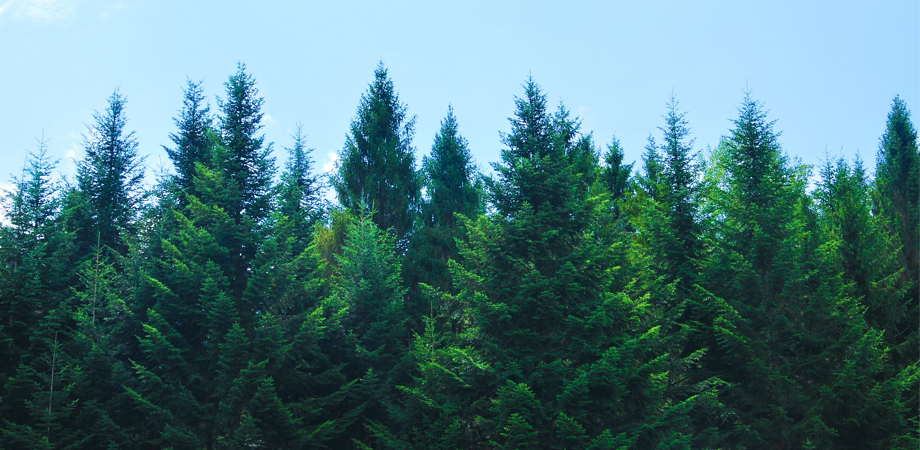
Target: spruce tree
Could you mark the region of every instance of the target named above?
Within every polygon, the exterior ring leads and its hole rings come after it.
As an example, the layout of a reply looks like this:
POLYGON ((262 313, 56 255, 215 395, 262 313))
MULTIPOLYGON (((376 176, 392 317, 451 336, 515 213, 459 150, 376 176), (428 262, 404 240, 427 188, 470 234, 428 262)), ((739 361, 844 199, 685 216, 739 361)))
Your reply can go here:
POLYGON ((618 204, 625 196, 628 188, 629 180, 633 164, 625 165, 623 159, 625 155, 618 140, 615 136, 607 146, 607 150, 603 156, 604 166, 602 169, 600 178, 610 195, 614 217, 619 217, 620 211, 618 204))
POLYGON ((121 238, 134 232, 133 226, 136 218, 136 209, 142 193, 143 167, 143 158, 138 156, 134 133, 125 131, 127 120, 125 111, 127 100, 117 89, 108 99, 108 106, 104 113, 94 113, 95 124, 88 126, 88 134, 84 135, 85 156, 77 165, 77 186, 86 203, 85 212, 88 227, 78 230, 77 238, 82 249, 88 251, 99 240, 100 244, 123 254, 127 249, 121 238))
MULTIPOLYGON (((169 139, 175 144, 174 148, 163 147, 172 161, 176 172, 175 183, 178 190, 183 193, 195 194, 193 190, 196 171, 196 164, 208 164, 212 161, 209 152, 211 145, 211 141, 208 136, 208 131, 212 129, 212 119, 209 106, 205 101, 202 86, 202 81, 195 82, 187 79, 187 86, 183 91, 184 95, 183 104, 178 117, 172 118, 179 132, 169 134, 169 139)), ((184 197, 180 195, 179 199, 184 202, 184 197)))
POLYGON ((404 263, 404 276, 410 289, 408 294, 407 303, 413 328, 420 331, 422 327, 422 315, 430 312, 419 283, 423 283, 450 292, 454 292, 448 267, 448 262, 459 258, 456 240, 462 237, 463 232, 457 218, 461 216, 472 218, 484 212, 484 194, 481 176, 475 166, 466 141, 459 133, 457 120, 450 106, 447 115, 442 121, 440 130, 435 137, 430 156, 424 157, 421 172, 426 194, 422 201, 419 216, 404 263))
POLYGON ((375 78, 361 98, 341 152, 337 173, 331 178, 340 204, 356 214, 366 209, 373 212, 373 221, 382 230, 392 230, 396 238, 397 248, 404 251, 407 237, 411 230, 420 194, 419 178, 415 171, 414 150, 410 144, 414 134, 415 118, 407 116, 407 107, 401 103, 386 69, 381 62, 375 71, 375 78))
POLYGON ((898 337, 897 350, 901 366, 916 361, 916 356, 920 350, 920 283, 920 151, 918 147, 917 134, 905 103, 899 97, 895 97, 886 124, 886 130, 881 139, 878 153, 875 185, 877 190, 875 211, 885 219, 886 227, 898 240, 901 246, 899 258, 904 271, 899 284, 908 290, 906 301, 908 305, 908 316, 894 329, 887 330, 898 337))
POLYGON ((738 424, 726 430, 731 446, 793 448, 812 446, 827 448, 848 446, 855 435, 865 442, 895 442, 905 394, 903 387, 915 375, 905 371, 896 379, 879 382, 884 351, 881 335, 866 324, 859 304, 847 291, 836 270, 836 257, 828 256, 830 245, 823 245, 818 239, 818 221, 806 192, 808 168, 791 164, 780 148, 778 137, 761 104, 747 94, 730 135, 724 138, 710 168, 725 175, 721 181, 709 186, 708 201, 713 203, 708 229, 714 247, 702 265, 702 281, 693 315, 698 333, 696 343, 709 348, 702 361, 704 369, 730 384, 718 397, 738 419, 738 424), (853 425, 875 421, 886 424, 876 428, 853 425), (857 391, 873 393, 863 401, 855 397, 857 391))
POLYGON ((320 203, 320 184, 317 176, 313 175, 313 161, 310 155, 311 149, 306 148, 306 139, 302 131, 302 125, 298 124, 293 136, 294 142, 292 147, 288 148, 288 159, 281 177, 281 181, 278 191, 279 214, 286 220, 293 229, 294 236, 297 242, 295 252, 302 252, 310 240, 316 222, 321 219, 323 214, 320 203))
MULTIPOLYGON (((692 400, 673 396, 664 380, 668 367, 665 356, 670 338, 653 325, 657 308, 639 288, 619 289, 630 283, 612 275, 627 261, 618 259, 616 249, 624 243, 607 243, 594 236, 605 197, 591 195, 592 175, 599 171, 589 135, 581 135, 577 121, 570 119, 563 108, 551 115, 546 110, 546 97, 532 80, 527 80, 524 98, 518 98, 510 133, 503 135, 502 162, 494 165, 498 178, 488 181, 496 216, 467 222, 468 237, 461 249, 464 263, 454 266, 454 283, 462 287, 455 298, 470 305, 458 333, 474 350, 494 371, 494 377, 481 378, 473 388, 493 401, 478 403, 461 391, 452 401, 483 417, 469 427, 468 436, 480 445, 499 448, 656 446, 667 441, 672 433, 688 436, 691 430, 680 414, 713 399, 710 387, 698 390, 692 400)), ((464 419, 465 413, 454 413, 445 423, 464 419)), ((680 440, 689 446, 690 437, 680 440)))
POLYGON ((669 270, 672 279, 679 280, 679 286, 685 292, 690 292, 696 280, 696 261, 699 256, 699 238, 700 230, 698 212, 698 171, 695 165, 692 150, 693 140, 689 138, 689 130, 685 112, 679 112, 677 100, 672 96, 668 104, 668 112, 665 117, 666 125, 660 128, 663 135, 663 142, 660 147, 663 157, 663 165, 662 176, 665 192, 662 199, 667 213, 667 237, 663 247, 664 256, 668 260, 669 270))
MULTIPOLYGON (((231 75, 225 84, 226 98, 218 101, 220 111, 219 128, 223 146, 222 154, 215 156, 216 160, 213 164, 226 173, 226 180, 238 192, 228 199, 227 211, 234 220, 239 221, 245 217, 258 224, 268 216, 271 200, 271 180, 274 173, 274 160, 271 156, 272 144, 265 144, 265 135, 257 135, 263 126, 261 122, 263 116, 262 107, 265 100, 258 96, 254 75, 247 73, 245 64, 239 63, 235 74, 231 75)), ((251 251, 244 250, 244 254, 251 256, 251 251)))

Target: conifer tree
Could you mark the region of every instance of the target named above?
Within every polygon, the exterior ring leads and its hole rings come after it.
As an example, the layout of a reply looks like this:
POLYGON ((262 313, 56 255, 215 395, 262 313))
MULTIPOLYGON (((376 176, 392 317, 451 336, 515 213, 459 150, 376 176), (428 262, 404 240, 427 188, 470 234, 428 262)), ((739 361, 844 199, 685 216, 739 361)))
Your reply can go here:
POLYGON ((410 144, 414 134, 415 118, 407 116, 407 107, 401 103, 386 69, 381 62, 375 71, 375 78, 361 98, 340 156, 337 172, 332 179, 340 204, 356 214, 365 209, 374 211, 373 217, 374 223, 383 230, 392 229, 396 237, 397 249, 405 250, 406 245, 405 239, 411 230, 420 194, 419 178, 415 171, 414 150, 410 144))
MULTIPOLYGON (((272 144, 265 144, 264 135, 257 135, 263 126, 261 122, 263 116, 262 107, 265 99, 259 97, 254 76, 246 72, 245 64, 239 63, 235 74, 231 75, 225 84, 226 98, 217 102, 222 115, 219 119, 219 127, 223 145, 222 154, 217 156, 213 164, 226 173, 226 182, 231 184, 238 192, 228 199, 227 211, 234 220, 240 221, 244 216, 257 224, 268 216, 271 200, 271 179, 274 174, 274 160, 271 156, 272 144)), ((251 249, 242 252, 251 257, 251 249)))
POLYGON ((889 446, 896 440, 899 412, 877 415, 881 411, 903 411, 904 386, 914 375, 907 371, 892 381, 879 382, 881 358, 885 357, 880 334, 866 325, 857 301, 847 293, 824 248, 817 239, 817 221, 806 190, 808 172, 804 166, 793 167, 782 153, 772 121, 768 121, 762 106, 747 94, 730 135, 724 138, 711 169, 723 172, 725 178, 707 194, 715 206, 709 228, 715 247, 703 265, 704 288, 698 289, 698 306, 694 312, 701 345, 709 348, 703 360, 704 369, 730 383, 719 399, 737 415, 739 423, 728 430, 731 446, 770 446, 781 448, 849 446, 851 436, 861 435, 863 442, 888 442, 889 446), (841 386, 860 386, 856 390, 874 393, 864 402, 850 398, 852 409, 845 408, 837 392, 856 392, 841 386), (857 423, 885 423, 879 428, 853 426, 857 423))
POLYGON ((618 217, 620 213, 618 203, 625 197, 633 164, 626 165, 623 161, 625 155, 618 140, 615 136, 607 146, 607 150, 603 158, 605 164, 601 171, 600 178, 610 194, 614 216, 618 217))
POLYGON ((312 174, 313 168, 313 161, 309 154, 313 150, 306 148, 306 139, 302 131, 302 125, 298 124, 293 136, 294 142, 292 147, 288 148, 288 160, 281 176, 281 183, 278 190, 279 214, 287 220, 292 228, 297 244, 294 251, 298 253, 305 249, 310 239, 315 224, 322 216, 319 194, 320 187, 318 177, 312 174))
MULTIPOLYGON (((487 392, 492 404, 472 403, 482 419, 468 431, 478 444, 496 448, 655 446, 672 433, 689 437, 690 429, 679 415, 705 399, 713 398, 707 387, 690 401, 673 396, 662 381, 667 370, 664 356, 669 338, 650 325, 656 309, 642 292, 616 290, 617 281, 609 269, 627 261, 616 260, 615 246, 596 239, 593 235, 603 199, 590 194, 591 179, 584 172, 598 173, 597 158, 587 158, 590 141, 561 107, 556 115, 547 114, 545 96, 531 79, 526 82, 524 98, 517 98, 515 117, 511 119, 511 132, 502 136, 507 149, 502 151, 502 162, 494 165, 498 177, 488 182, 497 215, 467 223, 468 241, 462 246, 463 264, 454 270, 455 282, 463 287, 457 297, 469 303, 464 335, 494 372, 494 378, 483 380, 474 389, 487 392), (584 163, 593 160, 593 168, 584 163)), ((470 401, 460 396, 454 401, 465 407, 470 401)), ((451 419, 462 420, 463 414, 456 414, 451 419)))
POLYGON ((422 201, 420 212, 404 264, 404 275, 410 289, 407 300, 407 308, 414 329, 421 330, 421 317, 430 311, 418 283, 422 283, 450 292, 454 291, 447 262, 459 258, 456 242, 462 235, 462 228, 457 220, 458 215, 471 218, 484 212, 484 187, 465 140, 459 133, 457 120, 450 106, 447 115, 442 121, 440 130, 435 137, 430 156, 424 158, 421 174, 425 187, 426 196, 422 201))
POLYGON ((905 269, 901 276, 900 284, 908 290, 906 301, 908 305, 907 317, 895 329, 888 329, 889 333, 898 336, 897 349, 901 365, 916 361, 916 356, 920 350, 920 287, 920 151, 918 147, 917 134, 905 103, 899 97, 895 97, 886 124, 886 130, 881 139, 878 153, 875 185, 878 193, 876 199, 876 211, 885 218, 887 230, 896 236, 901 246, 899 257, 901 264, 905 269))
POLYGON ((103 114, 98 112, 93 115, 95 123, 88 127, 88 134, 84 136, 85 157, 77 164, 77 186, 86 203, 85 212, 88 227, 78 231, 77 237, 82 249, 89 251, 100 237, 100 244, 123 254, 128 248, 120 241, 124 235, 133 233, 133 227, 136 216, 136 209, 142 193, 141 184, 143 177, 143 158, 138 156, 137 145, 133 132, 126 132, 125 127, 127 120, 125 110, 127 100, 117 89, 108 99, 108 106, 103 114))
MULTIPOLYGON (((194 194, 193 189, 197 163, 204 164, 211 164, 210 154, 211 140, 208 136, 208 131, 212 129, 212 118, 210 114, 210 108, 205 101, 202 86, 202 81, 195 82, 189 79, 186 87, 183 91, 184 95, 183 105, 179 112, 179 116, 173 119, 179 132, 169 134, 169 139, 175 144, 174 148, 163 147, 172 161, 176 171, 175 183, 179 192, 194 194)), ((184 196, 179 196, 180 201, 184 202, 184 196)))
POLYGON ((663 203, 667 212, 667 236, 662 250, 668 262, 671 278, 679 281, 680 288, 685 292, 690 292, 696 280, 696 261, 699 256, 699 225, 697 197, 698 193, 698 171, 693 160, 692 148, 693 140, 689 138, 689 130, 685 112, 679 112, 677 100, 672 96, 668 104, 668 112, 665 117, 666 125, 660 128, 663 135, 663 142, 660 148, 664 158, 661 177, 664 185, 663 203))

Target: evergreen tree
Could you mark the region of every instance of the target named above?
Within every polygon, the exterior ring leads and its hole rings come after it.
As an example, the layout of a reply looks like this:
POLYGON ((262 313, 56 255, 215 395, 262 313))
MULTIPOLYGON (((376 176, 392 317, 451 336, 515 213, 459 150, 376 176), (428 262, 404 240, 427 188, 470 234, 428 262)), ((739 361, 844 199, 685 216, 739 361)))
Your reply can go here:
MULTIPOLYGON (((455 284, 463 287, 456 297, 470 306, 460 332, 496 374, 475 386, 491 404, 471 403, 463 392, 453 402, 474 409, 482 418, 466 432, 479 445, 495 448, 650 447, 668 441, 675 432, 683 446, 689 446, 691 430, 680 415, 712 397, 711 387, 698 390, 692 400, 674 397, 665 383, 667 337, 651 326, 657 313, 644 292, 617 289, 631 283, 619 281, 609 269, 627 262, 617 259, 616 246, 596 239, 593 232, 606 203, 602 197, 588 195, 593 181, 585 172, 598 173, 597 158, 588 158, 589 136, 580 135, 577 121, 569 119, 563 108, 554 115, 547 114, 545 96, 531 79, 525 85, 525 97, 516 99, 517 110, 508 134, 503 135, 502 163, 493 165, 498 177, 488 182, 497 215, 467 223, 468 241, 462 246, 463 264, 454 270, 455 284)), ((454 414, 451 421, 463 420, 464 414, 454 414)))
POLYGON ((853 436, 861 435, 862 442, 895 442, 904 396, 904 386, 914 375, 905 371, 898 382, 879 382, 881 358, 885 357, 879 333, 867 326, 856 301, 847 292, 834 269, 835 258, 825 256, 829 248, 818 241, 817 220, 806 192, 808 168, 792 166, 782 153, 772 121, 767 120, 761 104, 746 95, 730 135, 723 139, 712 167, 725 177, 707 193, 713 205, 708 233, 715 246, 703 265, 703 288, 699 289, 693 317, 700 333, 696 342, 710 349, 702 360, 705 370, 730 383, 719 399, 739 417, 728 432, 732 447, 800 448, 809 445, 825 448, 848 446, 853 436), (842 402, 837 392, 874 392, 865 402, 850 398, 842 402), (883 425, 878 428, 854 426, 875 421, 883 425), (848 400, 854 409, 842 407, 848 400))
POLYGON ((298 124, 293 136, 294 142, 293 147, 287 148, 288 154, 288 160, 281 176, 281 183, 279 187, 279 212, 290 224, 293 229, 297 244, 294 250, 298 253, 305 249, 312 235, 313 229, 317 221, 323 217, 320 202, 320 187, 318 177, 312 174, 313 168, 313 160, 309 155, 312 150, 306 148, 306 138, 302 132, 302 126, 298 124))
MULTIPOLYGON (((163 147, 174 164, 176 172, 175 184, 179 192, 194 194, 193 190, 196 171, 196 163, 207 164, 211 162, 210 152, 211 141, 207 134, 212 128, 212 118, 210 114, 210 107, 206 104, 202 88, 202 81, 195 82, 187 79, 187 87, 183 90, 184 94, 183 105, 179 112, 179 116, 173 119, 179 133, 169 133, 169 139, 174 143, 175 148, 163 147)), ((181 195, 179 201, 184 201, 181 195)))
MULTIPOLYGON (((274 160, 271 156, 272 144, 265 145, 264 135, 257 135, 263 126, 261 122, 263 115, 261 110, 265 100, 259 96, 254 77, 246 72, 245 64, 239 63, 236 72, 225 82, 226 98, 217 103, 222 114, 218 121, 222 140, 223 150, 213 163, 226 173, 226 182, 234 186, 238 193, 228 199, 227 211, 234 220, 239 221, 245 216, 258 224, 268 216, 271 203, 271 179, 274 173, 274 160)), ((252 256, 252 250, 244 249, 243 253, 252 256)))
POLYGON ((633 164, 626 165, 623 163, 624 153, 620 146, 619 140, 615 137, 608 146, 603 158, 605 164, 601 171, 600 178, 607 189, 610 195, 614 217, 619 217, 620 211, 618 204, 625 196, 627 192, 630 175, 632 170, 633 164))
POLYGON ((404 250, 406 246, 405 240, 412 228, 413 221, 420 195, 420 183, 414 167, 414 150, 410 144, 414 134, 415 118, 407 116, 407 107, 399 99, 385 67, 380 63, 375 71, 375 79, 361 99, 340 156, 338 171, 331 179, 340 203, 354 213, 367 209, 374 211, 373 217, 374 223, 383 230, 393 229, 398 249, 404 250))
POLYGON ((406 303, 414 329, 421 330, 422 315, 430 311, 418 283, 423 283, 446 291, 454 292, 447 261, 459 258, 456 240, 462 237, 463 231, 457 220, 458 215, 471 218, 484 212, 484 196, 482 180, 475 166, 466 141, 459 133, 457 120, 450 106, 447 115, 442 121, 440 131, 436 134, 430 156, 423 159, 422 175, 425 186, 426 197, 422 201, 420 213, 404 263, 404 275, 410 289, 406 303))
POLYGON ((125 133, 126 118, 125 111, 127 100, 116 90, 108 99, 109 104, 104 113, 93 114, 95 123, 88 127, 88 134, 84 136, 85 157, 77 164, 77 185, 86 202, 85 212, 89 226, 79 231, 77 237, 82 249, 89 251, 97 242, 122 254, 128 249, 122 241, 123 236, 132 234, 138 202, 142 193, 141 185, 143 178, 143 158, 138 156, 137 145, 133 132, 125 133))
POLYGON ((699 236, 700 232, 697 201, 698 189, 698 171, 694 164, 692 150, 693 139, 689 139, 689 130, 685 112, 679 112, 677 100, 672 96, 668 104, 668 112, 665 118, 667 126, 659 128, 663 134, 663 142, 660 149, 664 157, 663 168, 661 176, 665 191, 662 199, 667 213, 667 235, 663 247, 663 254, 668 261, 671 278, 679 281, 679 286, 685 292, 690 292, 696 280, 696 261, 699 256, 699 236))
POLYGON ((900 284, 907 289, 908 315, 895 329, 888 329, 889 333, 898 336, 897 348, 901 365, 917 361, 916 356, 920 351, 920 288, 920 223, 920 152, 918 148, 917 133, 911 121, 910 112, 900 97, 895 97, 887 119, 886 130, 881 139, 878 153, 875 185, 878 192, 876 200, 876 211, 885 219, 887 229, 899 239, 901 247, 898 258, 905 269, 901 276, 900 284))

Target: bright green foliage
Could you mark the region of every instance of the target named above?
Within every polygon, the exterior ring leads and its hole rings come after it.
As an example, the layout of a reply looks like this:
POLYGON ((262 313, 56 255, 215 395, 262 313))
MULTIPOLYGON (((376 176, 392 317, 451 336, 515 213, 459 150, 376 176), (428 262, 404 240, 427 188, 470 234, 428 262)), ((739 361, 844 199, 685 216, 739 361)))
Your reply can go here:
POLYGON ((332 268, 331 292, 326 302, 329 312, 341 322, 341 327, 334 332, 336 345, 328 355, 333 363, 338 364, 348 383, 342 390, 341 402, 354 413, 348 416, 354 421, 341 436, 329 445, 340 448, 346 445, 364 445, 390 423, 389 406, 400 372, 398 365, 403 354, 409 337, 404 308, 405 289, 400 286, 401 277, 392 235, 384 232, 375 225, 368 213, 348 221, 345 241, 340 254, 334 256, 339 266, 332 268))
POLYGON ((736 446, 796 448, 808 442, 821 447, 848 446, 856 436, 868 444, 891 439, 891 427, 897 428, 904 386, 879 384, 878 378, 884 353, 880 335, 865 323, 856 300, 849 296, 838 275, 835 242, 820 243, 817 221, 805 192, 807 169, 793 167, 782 154, 775 133, 760 104, 747 96, 742 105, 731 136, 725 138, 716 154, 709 178, 721 181, 712 185, 708 194, 712 220, 706 225, 716 246, 704 265, 705 290, 701 288, 694 311, 700 341, 710 348, 703 361, 705 369, 732 384, 719 397, 739 417, 729 440, 736 446), (836 394, 845 385, 877 395, 857 405, 854 398, 847 397, 855 409, 845 412, 835 408, 836 394), (868 418, 884 410, 894 411, 891 416, 868 418), (867 425, 874 422, 883 423, 882 430, 867 425))
POLYGON ((44 141, 4 196, 4 221, 0 221, 0 449, 302 449, 325 448, 456 449, 703 449, 917 448, 920 443, 918 268, 920 165, 916 133, 904 103, 896 97, 881 144, 876 179, 870 181, 860 160, 827 160, 815 189, 808 189, 810 168, 787 158, 761 104, 746 95, 731 129, 707 160, 695 160, 686 117, 672 97, 659 136, 649 138, 639 175, 634 179, 615 138, 600 158, 592 138, 561 104, 553 113, 535 82, 526 80, 492 178, 479 176, 451 108, 419 173, 414 172, 413 123, 381 64, 360 103, 332 180, 342 208, 325 206, 299 124, 281 178, 275 181, 271 147, 261 134, 262 105, 253 77, 240 64, 212 118, 198 82, 189 82, 168 151, 176 169, 145 194, 140 191, 141 161, 133 135, 125 132, 124 98, 116 91, 86 136, 87 153, 73 185, 55 181, 44 141))
POLYGON ((86 202, 84 213, 89 226, 77 231, 76 237, 82 249, 87 251, 98 243, 121 253, 127 250, 121 236, 132 234, 136 213, 136 207, 140 199, 143 174, 143 158, 138 157, 137 144, 133 132, 126 133, 125 128, 127 120, 125 113, 127 99, 116 90, 109 98, 105 113, 93 113, 94 124, 88 127, 88 134, 84 136, 84 157, 77 165, 77 185, 86 202))
POLYGON ((415 170, 415 159, 411 141, 414 134, 415 118, 407 116, 407 107, 400 102, 392 81, 388 76, 386 69, 381 62, 375 71, 375 79, 362 96, 343 148, 340 153, 338 172, 331 178, 340 204, 356 215, 365 209, 373 211, 373 221, 382 230, 392 230, 396 237, 397 248, 405 249, 405 239, 411 230, 420 194, 420 182, 415 170))

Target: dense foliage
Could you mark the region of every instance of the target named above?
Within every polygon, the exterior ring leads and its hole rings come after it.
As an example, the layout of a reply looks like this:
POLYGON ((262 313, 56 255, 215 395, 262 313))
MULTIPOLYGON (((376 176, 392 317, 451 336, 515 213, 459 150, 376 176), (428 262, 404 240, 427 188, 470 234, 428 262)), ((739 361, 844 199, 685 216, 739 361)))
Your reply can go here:
POLYGON ((491 176, 481 175, 451 107, 419 168, 415 165, 414 122, 382 63, 361 99, 330 181, 339 205, 323 200, 324 179, 316 175, 301 125, 297 127, 280 173, 261 130, 263 100, 252 76, 241 63, 212 114, 200 82, 189 81, 166 149, 175 169, 144 189, 143 161, 127 122, 127 99, 116 90, 88 129, 75 180, 57 180, 44 141, 3 198, 5 219, 0 235, 0 449, 392 448, 397 449, 703 449, 918 448, 920 311, 920 152, 909 110, 895 97, 881 140, 874 178, 859 159, 827 158, 810 187, 812 168, 788 157, 762 103, 746 93, 728 132, 715 150, 696 152, 686 114, 672 96, 659 129, 651 134, 637 174, 615 138, 602 150, 561 103, 553 112, 538 84, 527 78, 500 142, 505 146, 491 176))

